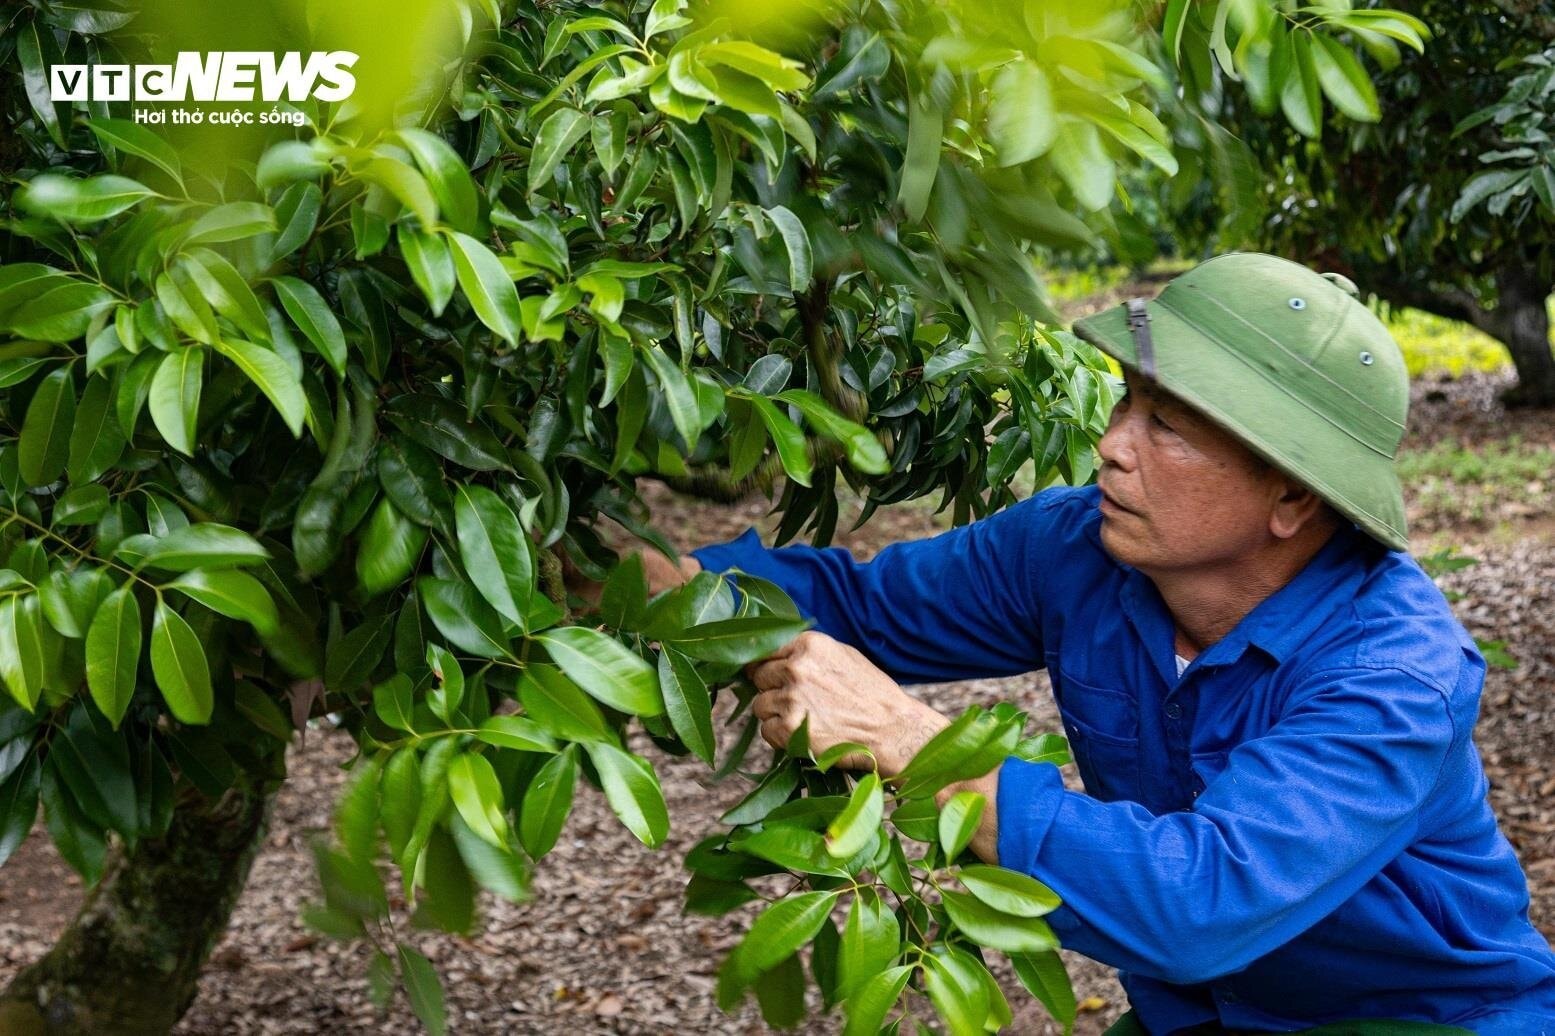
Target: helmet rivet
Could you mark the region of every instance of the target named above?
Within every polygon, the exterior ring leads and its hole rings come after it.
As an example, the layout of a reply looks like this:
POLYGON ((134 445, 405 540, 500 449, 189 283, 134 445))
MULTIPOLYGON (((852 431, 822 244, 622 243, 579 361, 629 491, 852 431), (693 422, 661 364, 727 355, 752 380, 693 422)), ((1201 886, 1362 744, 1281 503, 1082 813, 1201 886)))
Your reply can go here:
POLYGON ((1374 360, 1373 354, 1368 351, 1362 351, 1359 355, 1360 362, 1364 365, 1369 366, 1373 364, 1374 360))
POLYGON ((1298 297, 1294 297, 1289 300, 1289 305, 1292 310, 1298 311, 1302 310, 1306 307, 1306 303, 1304 299, 1298 297))

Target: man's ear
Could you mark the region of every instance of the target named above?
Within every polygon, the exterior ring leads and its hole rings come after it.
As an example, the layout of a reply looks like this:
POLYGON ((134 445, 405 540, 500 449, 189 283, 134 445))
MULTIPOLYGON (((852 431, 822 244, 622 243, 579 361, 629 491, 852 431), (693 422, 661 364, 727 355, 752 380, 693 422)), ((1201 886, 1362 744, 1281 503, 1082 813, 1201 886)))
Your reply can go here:
POLYGON ((1271 534, 1280 539, 1290 539, 1315 522, 1328 521, 1330 512, 1324 501, 1308 488, 1293 480, 1282 478, 1277 486, 1279 494, 1270 513, 1269 526, 1271 534))

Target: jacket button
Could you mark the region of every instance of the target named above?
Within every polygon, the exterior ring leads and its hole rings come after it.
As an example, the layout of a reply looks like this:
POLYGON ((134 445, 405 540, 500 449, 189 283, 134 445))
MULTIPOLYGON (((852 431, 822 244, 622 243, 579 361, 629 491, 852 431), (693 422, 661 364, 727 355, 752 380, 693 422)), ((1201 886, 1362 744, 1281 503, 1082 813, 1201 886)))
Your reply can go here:
POLYGON ((1181 718, 1183 710, 1179 702, 1169 702, 1165 707, 1165 713, 1168 718, 1175 720, 1181 718))

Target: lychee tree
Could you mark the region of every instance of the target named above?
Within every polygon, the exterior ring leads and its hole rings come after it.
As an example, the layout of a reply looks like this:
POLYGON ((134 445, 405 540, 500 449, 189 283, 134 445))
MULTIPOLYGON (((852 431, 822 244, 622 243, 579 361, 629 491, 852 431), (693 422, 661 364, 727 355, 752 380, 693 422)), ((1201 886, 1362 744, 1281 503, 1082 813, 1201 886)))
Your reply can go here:
MULTIPOLYGON (((1116 233, 1109 210, 1123 172, 1144 162, 1173 174, 1179 147, 1154 113, 1171 59, 1197 6, 1120 3, 813 2, 766 13, 733 3, 451 3, 462 45, 386 115, 365 105, 282 104, 306 124, 265 140, 249 159, 210 169, 116 102, 51 103, 47 66, 145 58, 157 39, 137 34, 137 12, 41 1, 7 8, 0 243, 0 740, 0 862, 27 836, 36 818, 91 889, 81 913, 51 953, 16 977, 0 1004, 8 1030, 159 1033, 183 1014, 257 850, 290 739, 326 713, 361 746, 318 858, 323 897, 309 918, 325 932, 365 942, 375 991, 403 989, 430 1030, 444 1028, 438 978, 391 911, 385 880, 400 883, 414 923, 469 931, 478 888, 516 900, 563 829, 574 795, 591 786, 648 847, 663 841, 669 821, 651 758, 627 749, 630 726, 725 773, 751 768, 752 723, 718 756, 711 695, 741 670, 805 626, 779 589, 742 576, 738 596, 716 575, 651 598, 639 562, 619 559, 600 531, 613 526, 661 543, 636 488, 647 478, 720 499, 761 491, 774 500, 781 538, 831 539, 845 489, 874 509, 936 493, 960 523, 1013 501, 1012 479, 1086 481, 1114 384, 1099 356, 1053 325, 1038 259, 1116 233), (564 566, 604 585, 597 606, 568 595, 564 566)), ((721 1004, 753 990, 773 1023, 797 1021, 807 970, 856 1033, 934 1013, 956 1033, 1000 1027, 1010 1014, 983 956, 1009 954, 1023 983, 1067 1024, 1075 1006, 1043 916, 1058 902, 1041 884, 966 856, 983 801, 935 794, 1014 755, 1062 761, 1061 739, 1027 735, 1019 712, 970 709, 890 783, 792 744, 690 858, 689 909, 723 914, 754 900, 763 875, 796 875, 722 968, 721 1004)), ((1202 4, 1219 46, 1285 21, 1326 32, 1283 0, 1202 4)))

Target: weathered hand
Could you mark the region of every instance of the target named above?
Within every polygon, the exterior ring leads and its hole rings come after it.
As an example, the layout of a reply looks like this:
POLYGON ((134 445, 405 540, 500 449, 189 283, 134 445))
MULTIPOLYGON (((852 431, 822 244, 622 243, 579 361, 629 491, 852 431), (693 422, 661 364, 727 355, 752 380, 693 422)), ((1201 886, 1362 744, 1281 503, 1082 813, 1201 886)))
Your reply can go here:
MULTIPOLYGON (((640 555, 649 594, 653 595, 682 586, 702 570, 695 557, 684 555, 673 561, 651 546, 636 540, 618 548, 624 558, 633 553, 640 555)), ((590 605, 598 605, 603 584, 588 579, 578 570, 563 551, 557 550, 562 562, 564 580, 568 590, 582 598, 590 605)))
MULTIPOLYGON (((871 749, 882 776, 893 777, 932 736, 948 724, 944 717, 908 694, 857 650, 819 632, 806 632, 768 658, 748 666, 747 673, 759 692, 752 704, 766 742, 783 749, 807 716, 811 751, 817 753, 849 741, 871 749)), ((866 769, 871 766, 868 757, 855 752, 840 763, 845 768, 866 769)))

